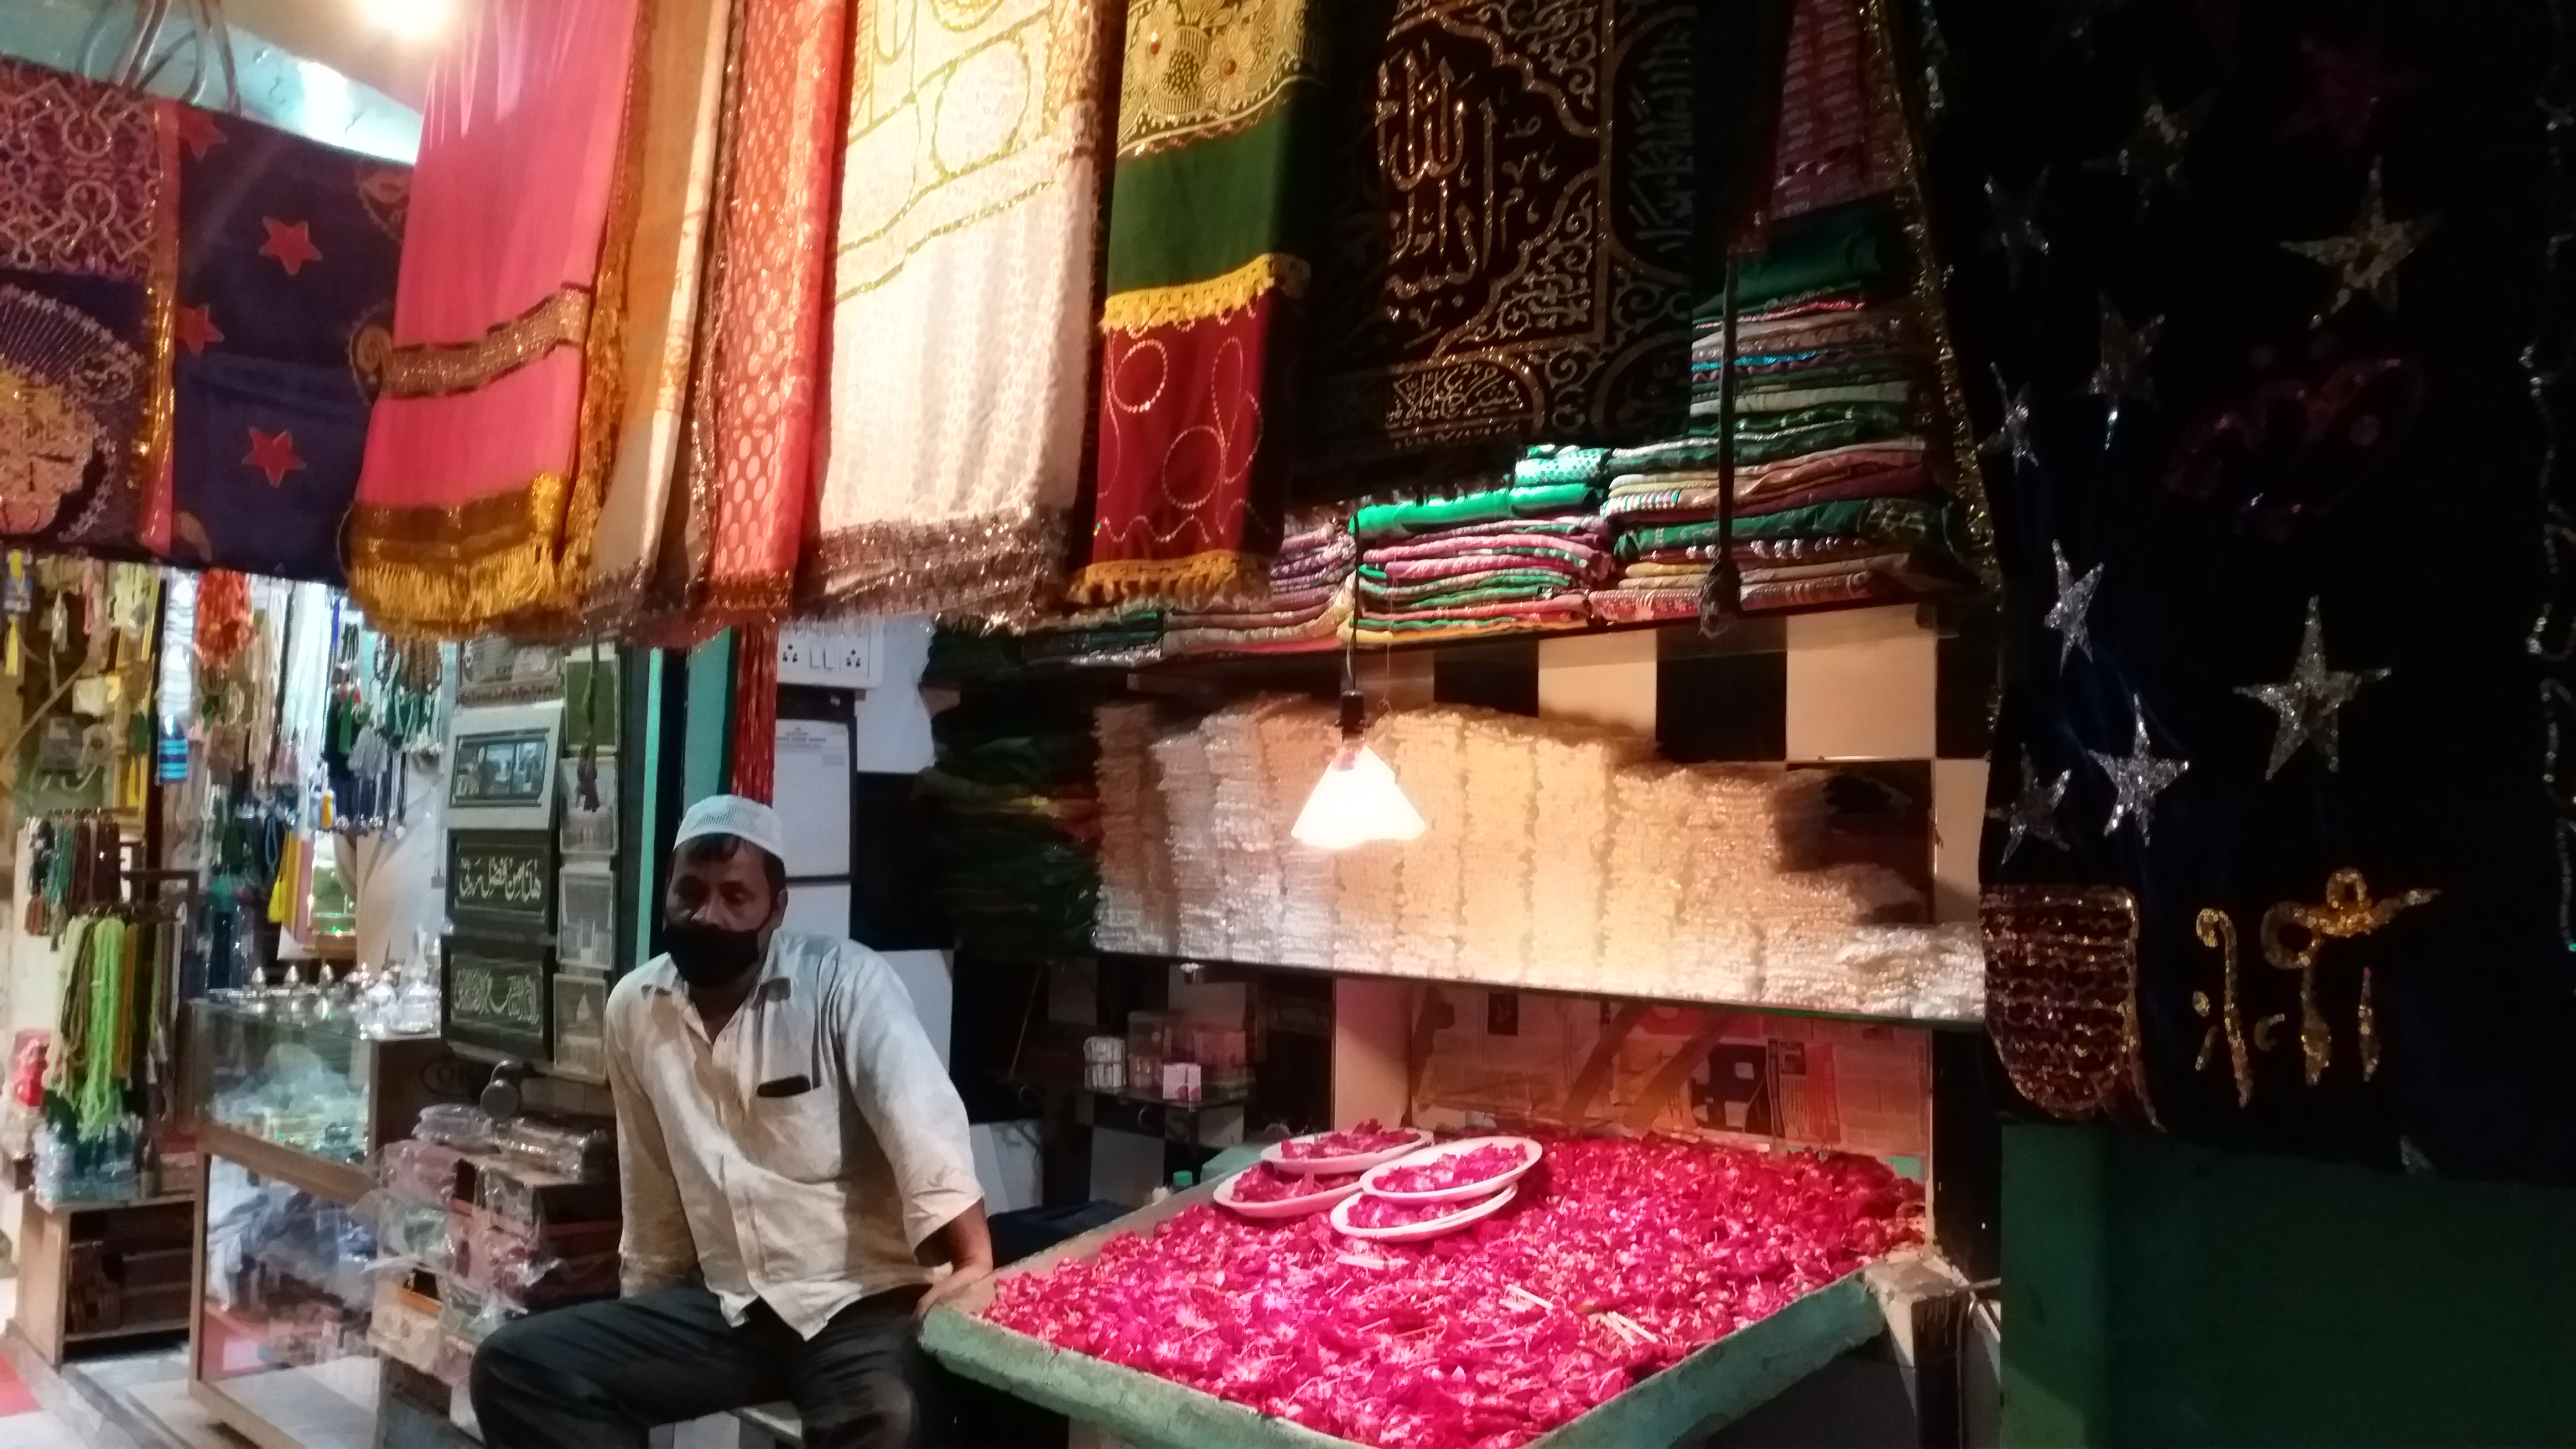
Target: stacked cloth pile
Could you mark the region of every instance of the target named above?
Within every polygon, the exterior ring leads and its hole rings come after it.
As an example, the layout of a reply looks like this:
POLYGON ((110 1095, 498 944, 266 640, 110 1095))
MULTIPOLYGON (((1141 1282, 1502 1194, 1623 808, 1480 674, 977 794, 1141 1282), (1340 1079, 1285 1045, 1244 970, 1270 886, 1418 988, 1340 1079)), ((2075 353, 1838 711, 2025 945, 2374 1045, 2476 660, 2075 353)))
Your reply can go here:
POLYGON ((1174 611, 1165 617, 1162 647, 1165 654, 1217 652, 1261 653, 1310 651, 1335 646, 1351 613, 1352 577, 1359 550, 1341 514, 1324 510, 1291 521, 1289 531, 1268 569, 1262 591, 1228 600, 1208 610, 1174 611))
POLYGON ((960 943, 970 948, 1018 958, 1089 948, 1094 933, 1101 878, 1095 852, 1099 836, 1095 769, 1096 747, 1089 719, 1079 712, 1012 708, 971 700, 934 718, 938 762, 921 774, 938 901, 960 943))
POLYGON ((1352 523, 1360 548, 1353 635, 1361 643, 1387 644, 1456 638, 1516 630, 1583 627, 1590 621, 1585 594, 1611 573, 1608 530, 1596 509, 1611 453, 1607 449, 1567 447, 1539 451, 1515 464, 1511 473, 1452 496, 1363 506, 1352 523))
POLYGON ((1693 354, 1693 435, 1611 453, 1609 495, 1602 507, 1620 569, 1615 586, 1595 593, 1594 612, 1608 622, 1693 618, 1720 549, 1731 550, 1742 580, 1741 605, 1750 612, 1905 598, 1962 578, 1950 540, 1952 509, 1929 438, 1937 393, 1927 332, 1906 286, 1906 243, 1886 202, 1869 200, 1818 212, 1779 229, 1770 248, 1740 275, 1735 349, 1735 512, 1731 527, 1720 522, 1720 376, 1727 360, 1722 302, 1702 308, 1693 354))

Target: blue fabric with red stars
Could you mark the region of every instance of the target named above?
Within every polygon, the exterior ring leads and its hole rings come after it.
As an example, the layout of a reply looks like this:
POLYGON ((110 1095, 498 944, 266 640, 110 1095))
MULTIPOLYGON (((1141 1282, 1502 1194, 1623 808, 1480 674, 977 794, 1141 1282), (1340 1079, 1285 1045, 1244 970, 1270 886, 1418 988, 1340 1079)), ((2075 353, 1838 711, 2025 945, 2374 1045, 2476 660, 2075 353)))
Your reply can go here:
POLYGON ((338 585, 346 576, 339 538, 357 485, 370 409, 388 344, 410 170, 241 119, 188 110, 181 115, 181 265, 174 338, 173 560, 338 585))

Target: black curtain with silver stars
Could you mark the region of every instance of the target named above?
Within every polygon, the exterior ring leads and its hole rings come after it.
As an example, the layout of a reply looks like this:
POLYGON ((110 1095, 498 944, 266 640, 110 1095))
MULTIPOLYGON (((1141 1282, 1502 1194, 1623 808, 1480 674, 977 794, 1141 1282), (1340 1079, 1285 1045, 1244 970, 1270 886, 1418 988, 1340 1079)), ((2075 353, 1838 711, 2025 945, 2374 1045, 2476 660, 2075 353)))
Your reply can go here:
POLYGON ((2567 684, 2576 543, 2567 521, 2576 431, 2563 428, 2576 274, 2576 87, 2568 0, 1889 0, 1929 160, 1928 203, 1994 505, 2010 626, 1985 849, 1991 1026, 2011 1082, 2032 1107, 2210 1142, 2466 1176, 2576 1182, 2576 882, 2571 882, 2576 730, 2567 684))

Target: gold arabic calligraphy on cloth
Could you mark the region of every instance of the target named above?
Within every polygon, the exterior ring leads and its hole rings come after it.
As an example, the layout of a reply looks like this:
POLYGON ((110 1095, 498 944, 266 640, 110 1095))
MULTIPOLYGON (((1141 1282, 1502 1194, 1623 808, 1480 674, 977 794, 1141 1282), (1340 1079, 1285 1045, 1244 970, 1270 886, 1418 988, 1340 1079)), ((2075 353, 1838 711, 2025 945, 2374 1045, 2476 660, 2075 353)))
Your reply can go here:
POLYGON ((1345 116, 1346 173, 1360 177, 1332 226, 1332 259, 1320 297, 1319 356, 1341 360, 1318 380, 1317 417, 1323 458, 1360 458, 1455 442, 1622 437, 1681 425, 1686 388, 1693 191, 1690 5, 1679 0, 1400 0, 1367 94, 1345 116))

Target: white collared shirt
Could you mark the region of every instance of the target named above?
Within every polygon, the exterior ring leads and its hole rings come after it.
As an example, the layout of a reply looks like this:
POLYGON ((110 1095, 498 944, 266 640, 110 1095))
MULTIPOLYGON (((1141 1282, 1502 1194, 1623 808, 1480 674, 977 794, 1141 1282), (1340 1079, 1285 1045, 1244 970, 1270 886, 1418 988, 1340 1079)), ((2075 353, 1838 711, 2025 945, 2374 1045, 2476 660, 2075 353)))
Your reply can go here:
POLYGON ((607 1068, 617 1108, 623 1206, 622 1279, 627 1296, 683 1281, 694 1266, 737 1326, 756 1299, 808 1339, 853 1301, 931 1278, 913 1250, 981 1198, 964 1107, 891 966, 847 939, 776 932, 752 993, 711 1042, 666 954, 617 983, 605 1019, 607 1068))

